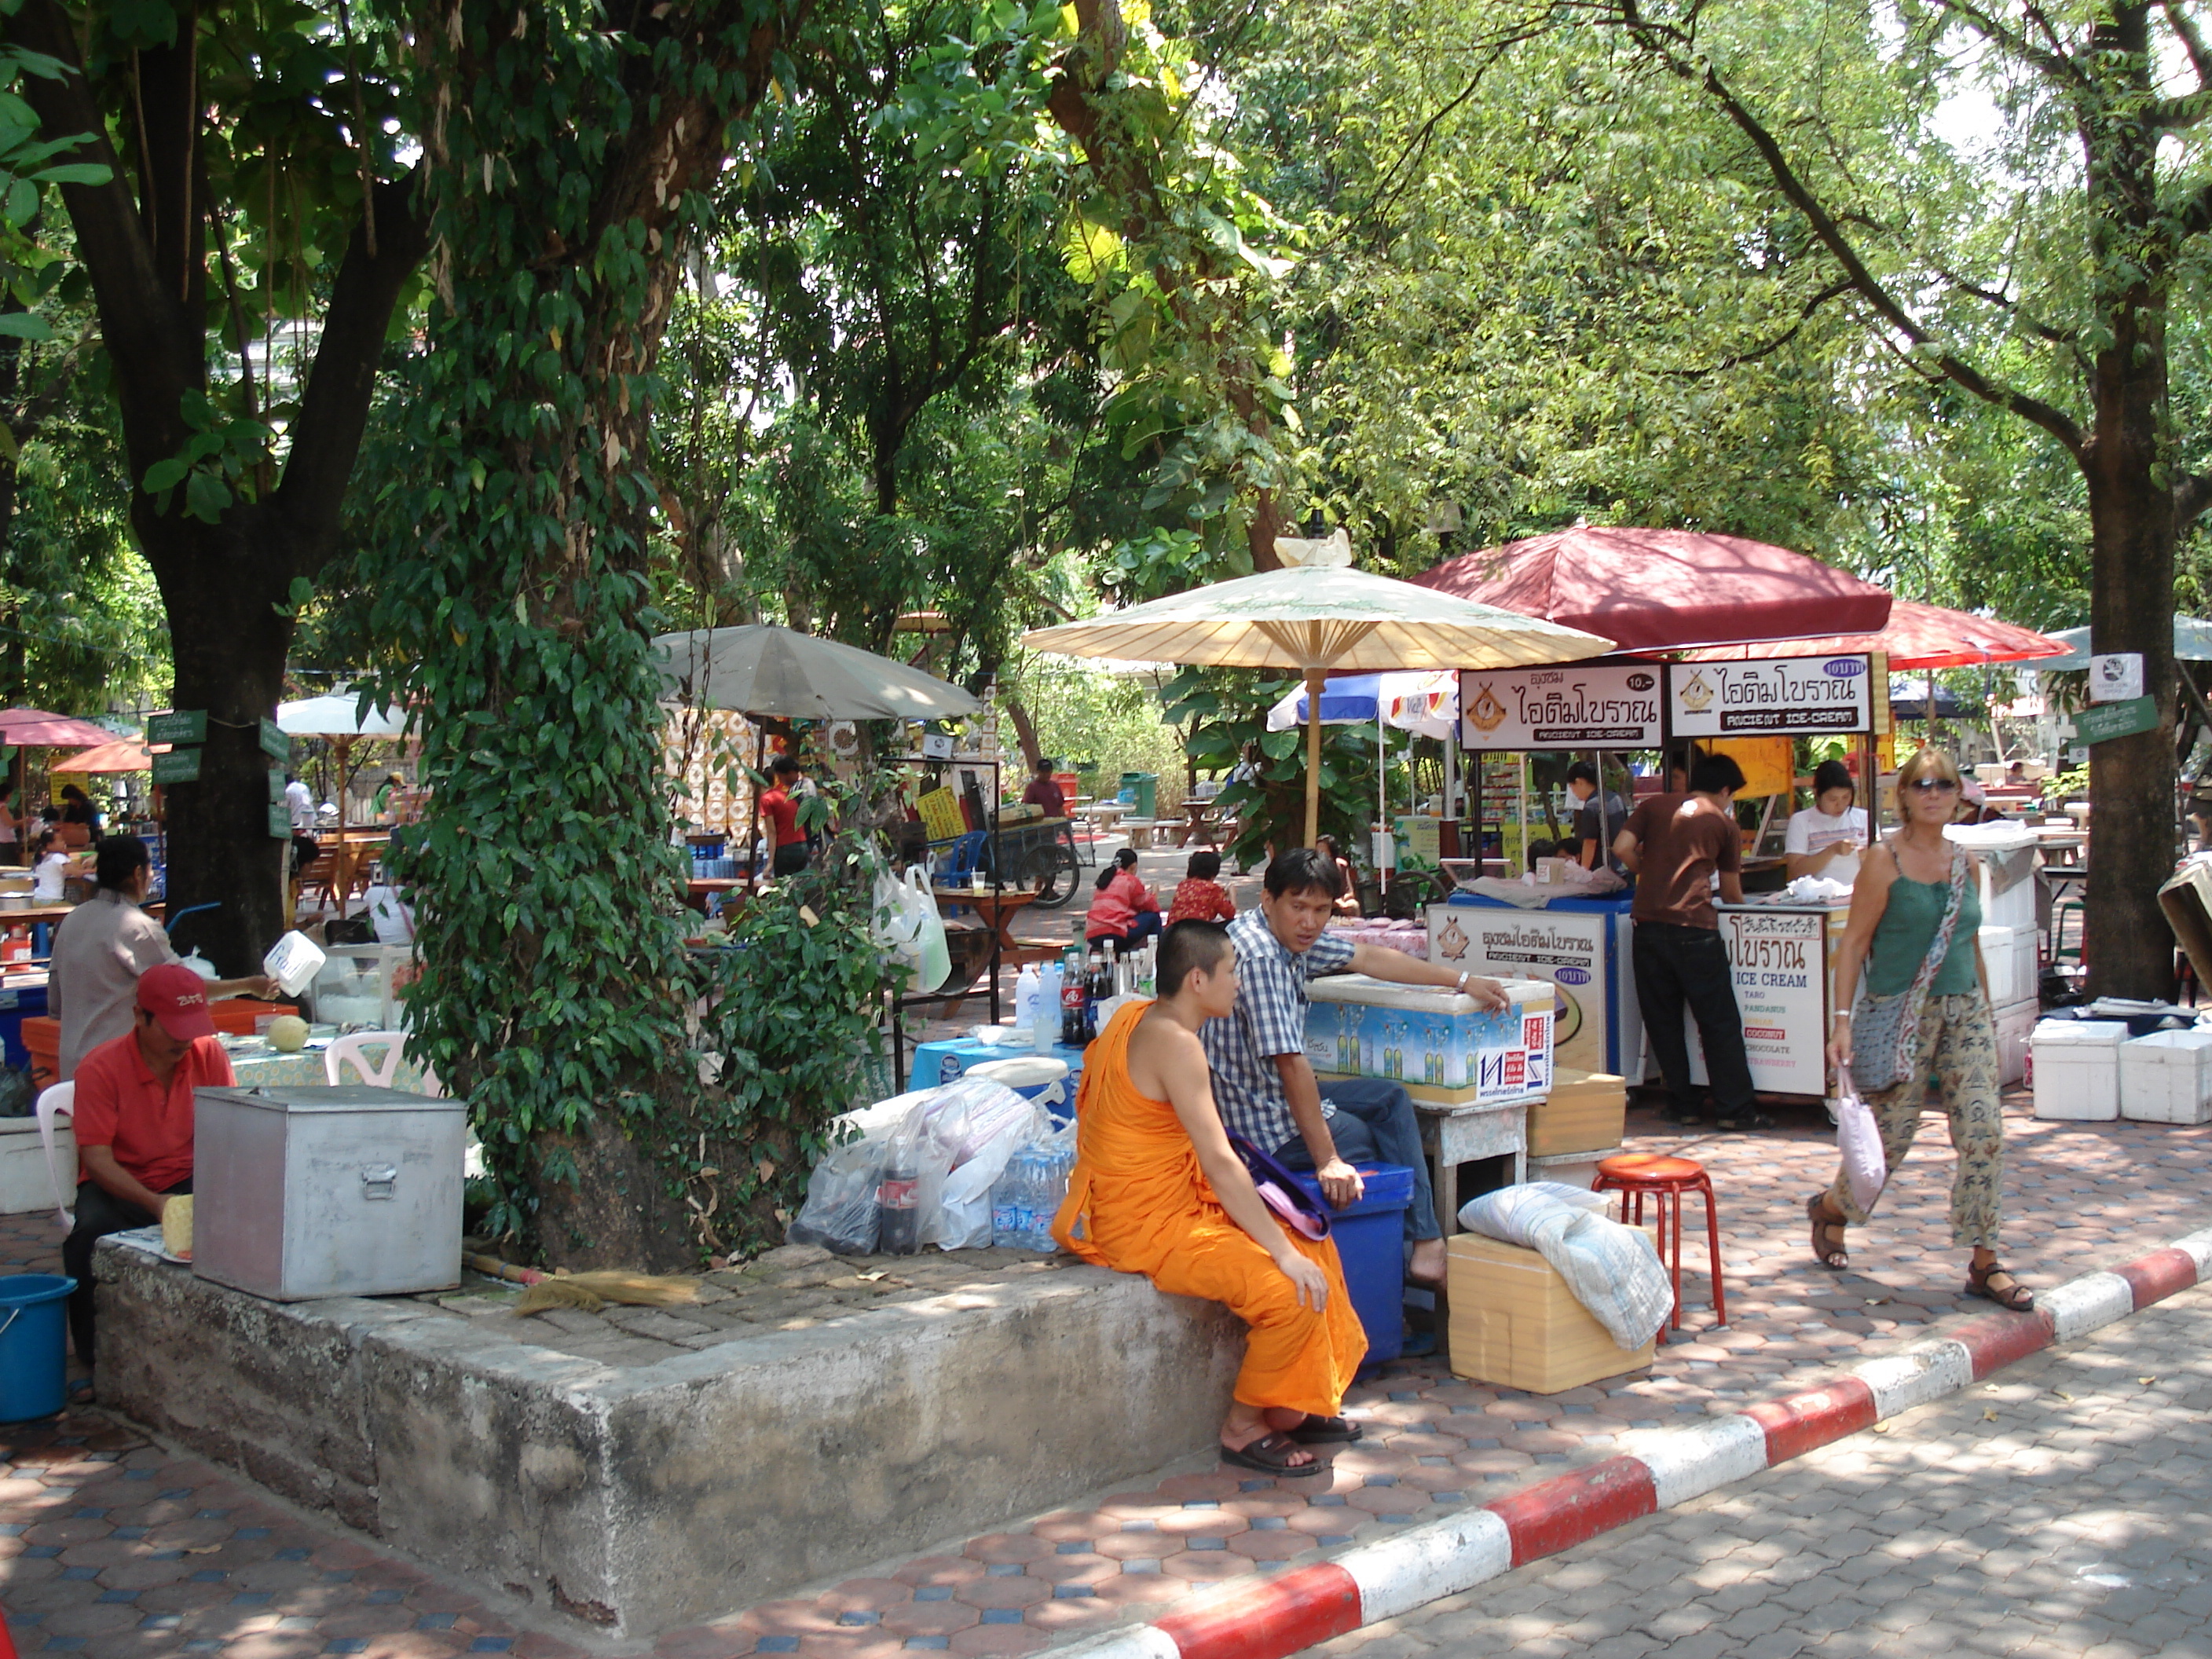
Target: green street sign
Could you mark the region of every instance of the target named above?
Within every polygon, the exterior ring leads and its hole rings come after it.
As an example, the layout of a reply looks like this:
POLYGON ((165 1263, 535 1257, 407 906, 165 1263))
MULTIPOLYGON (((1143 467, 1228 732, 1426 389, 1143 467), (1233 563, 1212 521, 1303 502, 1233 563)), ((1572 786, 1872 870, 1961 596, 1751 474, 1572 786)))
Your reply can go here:
POLYGON ((2075 720, 2076 741, 2092 744, 2112 738, 2139 734, 2156 730, 2159 721, 2155 699, 2148 695, 2112 702, 2091 705, 2077 713, 2075 720))
POLYGON ((259 747, 264 754, 280 761, 289 761, 291 750, 291 738, 279 729, 275 721, 264 718, 259 722, 259 747))
POLYGON ((289 805, 286 800, 284 775, 280 770, 271 769, 267 774, 268 802, 273 806, 286 805, 289 815, 289 805))
POLYGON ((177 710, 150 715, 146 726, 145 739, 149 744, 161 745, 198 744, 205 742, 208 716, 205 710, 177 710))
POLYGON ((158 786, 199 780, 204 750, 198 749, 181 749, 151 756, 152 781, 158 786))
POLYGON ((268 832, 270 838, 288 841, 292 837, 289 810, 282 805, 272 805, 268 809, 268 832))

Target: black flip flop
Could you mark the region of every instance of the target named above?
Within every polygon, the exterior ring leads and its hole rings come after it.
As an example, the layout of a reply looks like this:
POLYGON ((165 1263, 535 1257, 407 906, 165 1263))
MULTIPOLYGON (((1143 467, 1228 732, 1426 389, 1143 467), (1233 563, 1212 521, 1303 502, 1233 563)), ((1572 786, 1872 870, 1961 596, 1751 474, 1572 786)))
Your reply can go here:
POLYGON ((1287 1431, 1289 1437, 1301 1445, 1348 1443, 1358 1441, 1363 1437, 1364 1431, 1361 1425, 1342 1416, 1321 1417, 1310 1414, 1298 1427, 1287 1431))
POLYGON ((1293 1478, 1314 1475, 1327 1467, 1319 1459, 1300 1465, 1287 1461, 1294 1452, 1302 1449, 1294 1440, 1280 1433, 1270 1432, 1251 1442, 1242 1449, 1219 1448, 1220 1460, 1224 1463, 1279 1477, 1293 1478))

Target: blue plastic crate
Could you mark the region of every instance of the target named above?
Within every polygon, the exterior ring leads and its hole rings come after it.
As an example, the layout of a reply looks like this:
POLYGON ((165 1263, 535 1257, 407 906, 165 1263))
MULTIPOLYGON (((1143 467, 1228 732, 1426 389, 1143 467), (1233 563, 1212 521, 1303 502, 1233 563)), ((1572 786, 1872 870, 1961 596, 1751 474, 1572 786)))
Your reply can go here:
MULTIPOLYGON (((1331 1230, 1352 1304, 1366 1332, 1369 1344, 1364 1364, 1371 1365, 1398 1358, 1403 1348, 1403 1317, 1405 1214, 1414 1197, 1414 1172, 1406 1166, 1356 1165, 1364 1184, 1362 1199, 1343 1210, 1330 1210, 1331 1230)), ((1300 1174, 1299 1183, 1311 1197, 1325 1205, 1317 1176, 1300 1174)))

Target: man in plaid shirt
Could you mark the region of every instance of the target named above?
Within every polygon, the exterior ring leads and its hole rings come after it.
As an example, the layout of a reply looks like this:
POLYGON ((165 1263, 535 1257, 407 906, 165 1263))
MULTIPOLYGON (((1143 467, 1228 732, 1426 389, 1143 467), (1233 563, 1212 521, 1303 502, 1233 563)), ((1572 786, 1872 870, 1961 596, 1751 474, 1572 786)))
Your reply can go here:
POLYGON ((1508 1006, 1497 981, 1437 966, 1389 948, 1350 943, 1325 933, 1341 883, 1331 860, 1311 848, 1297 848, 1279 854, 1267 868, 1261 904, 1230 924, 1239 984, 1235 1013, 1206 1022, 1200 1036, 1212 1068, 1216 1101, 1227 1127, 1295 1169, 1316 1171, 1328 1202, 1339 1209, 1358 1200, 1364 1187, 1353 1163, 1378 1162, 1411 1167, 1416 1186, 1406 1226, 1413 1247, 1408 1277, 1428 1286, 1443 1282, 1445 1253, 1413 1100, 1401 1085, 1374 1079, 1318 1083, 1305 1052, 1306 981, 1311 976, 1346 969, 1384 981, 1455 990, 1492 1009, 1508 1006))

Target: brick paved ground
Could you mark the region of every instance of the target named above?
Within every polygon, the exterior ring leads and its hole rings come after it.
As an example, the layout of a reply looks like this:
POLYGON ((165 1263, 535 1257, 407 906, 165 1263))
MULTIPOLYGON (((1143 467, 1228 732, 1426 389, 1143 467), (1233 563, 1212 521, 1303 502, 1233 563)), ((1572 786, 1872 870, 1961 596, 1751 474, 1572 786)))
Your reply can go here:
POLYGON ((2212 1653, 2212 1293, 2199 1288, 2112 1326, 2078 1346, 2035 1355, 1988 1382, 1480 1587, 1310 1650, 1349 1659, 1480 1659, 1488 1655, 1582 1659, 1775 1659, 1949 1655, 2051 1659, 2199 1659, 2212 1653))
MULTIPOLYGON (((1297 1484, 1240 1479, 1200 1458, 989 1537, 967 1540, 659 1641, 659 1651, 684 1658, 797 1651, 816 1659, 883 1659, 896 1649, 1003 1655, 1034 1651, 1060 1635, 1149 1613, 1192 1590, 1392 1530, 1610 1453, 1621 1430, 1735 1408, 1982 1304, 1961 1299, 1960 1260, 1943 1224, 1952 1158, 1940 1117, 1895 1181, 1881 1225, 1856 1234, 1854 1271, 1831 1277, 1807 1259, 1802 1203, 1833 1168, 1825 1123, 1802 1114, 1780 1133, 1684 1139, 1639 1113, 1630 1122, 1638 1150, 1680 1150, 1707 1162, 1717 1186, 1732 1326, 1714 1331, 1699 1275, 1691 1277, 1688 1327, 1649 1371, 1541 1399, 1459 1381, 1427 1362, 1400 1363, 1357 1389, 1349 1405, 1369 1423, 1369 1440, 1337 1455, 1328 1474, 1297 1484)), ((37 1620, 22 1632, 24 1649, 143 1655, 218 1651, 242 1659, 323 1653, 568 1652, 550 1616, 485 1587, 461 1588, 319 1517, 306 1517, 190 1458, 169 1456, 88 1409, 45 1430, 0 1431, 11 1467, 0 1472, 0 1604, 37 1620)), ((2203 1223, 2201 1198, 2212 1172, 2212 1128, 2037 1123, 2014 1101, 2006 1186, 2011 1259, 2035 1285, 2127 1259, 2203 1223)), ((57 1270, 51 1214, 7 1218, 0 1229, 0 1271, 57 1270)))

